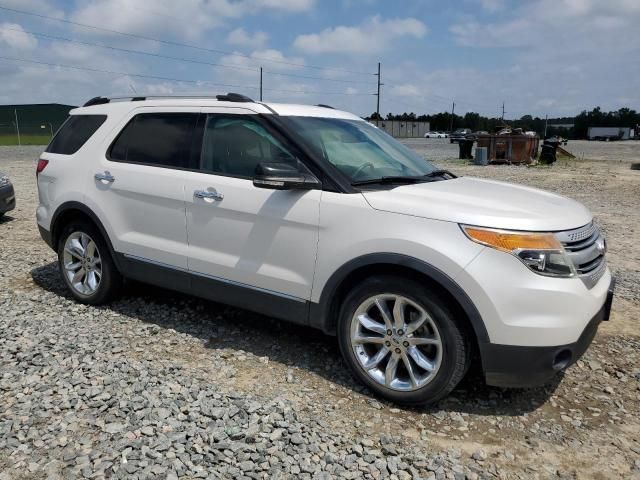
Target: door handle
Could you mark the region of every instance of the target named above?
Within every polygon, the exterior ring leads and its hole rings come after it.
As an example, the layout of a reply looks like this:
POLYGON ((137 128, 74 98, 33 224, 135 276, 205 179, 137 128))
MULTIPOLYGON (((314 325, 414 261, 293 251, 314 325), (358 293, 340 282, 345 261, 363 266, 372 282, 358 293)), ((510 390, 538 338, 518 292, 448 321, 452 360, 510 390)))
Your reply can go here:
POLYGON ((196 190, 194 193, 195 198, 210 199, 220 201, 224 198, 223 194, 213 191, 196 190))
POLYGON ((103 172, 105 173, 96 173, 94 176, 95 180, 97 180, 103 182, 112 183, 115 181, 115 177, 112 175, 107 171, 103 172))

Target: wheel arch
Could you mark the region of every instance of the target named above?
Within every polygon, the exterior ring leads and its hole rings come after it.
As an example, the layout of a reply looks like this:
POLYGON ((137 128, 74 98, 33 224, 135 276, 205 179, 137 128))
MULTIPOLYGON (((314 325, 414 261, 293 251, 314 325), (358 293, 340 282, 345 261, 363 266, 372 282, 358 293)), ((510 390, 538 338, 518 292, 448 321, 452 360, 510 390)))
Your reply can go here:
POLYGON ((99 231, 107 245, 110 254, 119 271, 121 271, 118 261, 118 257, 115 253, 109 236, 104 226, 97 215, 87 206, 79 202, 74 201, 70 201, 64 203, 57 208, 52 217, 51 226, 51 247, 57 252, 59 240, 65 225, 72 221, 87 221, 94 225, 99 231))
POLYGON ((381 274, 387 275, 392 274, 412 278, 434 290, 447 301, 447 305, 452 308, 464 318, 469 333, 476 346, 480 344, 489 343, 489 336, 480 313, 464 290, 449 276, 437 268, 421 260, 409 256, 393 253, 377 253, 362 256, 352 260, 341 267, 332 275, 324 286, 318 303, 311 303, 310 307, 309 322, 311 326, 318 328, 331 335, 335 335, 340 305, 352 287, 359 281, 370 276, 381 274))

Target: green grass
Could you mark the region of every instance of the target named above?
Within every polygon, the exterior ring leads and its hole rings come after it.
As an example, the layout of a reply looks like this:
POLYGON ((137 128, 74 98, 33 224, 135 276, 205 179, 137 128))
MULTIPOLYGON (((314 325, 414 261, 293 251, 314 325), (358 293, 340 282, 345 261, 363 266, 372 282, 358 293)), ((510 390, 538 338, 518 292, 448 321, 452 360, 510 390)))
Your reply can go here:
MULTIPOLYGON (((47 145, 51 139, 50 135, 31 135, 27 134, 20 136, 20 140, 22 145, 47 145)), ((0 135, 0 146, 18 145, 18 138, 17 134, 13 134, 9 135, 0 135)))

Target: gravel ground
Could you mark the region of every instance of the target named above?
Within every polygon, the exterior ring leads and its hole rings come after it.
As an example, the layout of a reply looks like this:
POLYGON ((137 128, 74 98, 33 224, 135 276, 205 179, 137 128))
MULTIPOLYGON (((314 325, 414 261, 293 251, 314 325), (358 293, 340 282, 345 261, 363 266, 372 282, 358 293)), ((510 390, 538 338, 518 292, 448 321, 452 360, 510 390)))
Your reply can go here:
POLYGON ((636 323, 640 313, 640 248, 638 244, 640 172, 629 170, 627 163, 640 158, 640 146, 616 162, 570 162, 548 168, 476 167, 452 160, 458 146, 432 140, 407 142, 457 174, 497 178, 542 187, 577 198, 591 208, 606 232, 610 247, 609 262, 620 281, 611 321, 603 325, 585 357, 549 386, 528 390, 506 390, 484 387, 474 371, 451 396, 432 408, 405 409, 375 399, 346 374, 334 340, 315 331, 209 302, 134 283, 122 298, 99 309, 73 303, 59 279, 54 254, 39 239, 34 219, 36 200, 34 165, 41 148, 0 147, 0 169, 10 174, 16 187, 18 208, 0 223, 0 480, 54 478, 322 478, 465 479, 494 478, 640 478, 640 331, 636 323))

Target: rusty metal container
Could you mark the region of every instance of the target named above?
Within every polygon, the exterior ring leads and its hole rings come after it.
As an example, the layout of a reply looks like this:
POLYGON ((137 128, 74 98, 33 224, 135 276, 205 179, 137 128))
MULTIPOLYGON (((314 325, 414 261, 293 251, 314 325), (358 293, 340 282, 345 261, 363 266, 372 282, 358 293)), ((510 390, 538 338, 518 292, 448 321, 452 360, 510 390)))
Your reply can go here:
POLYGON ((535 136, 519 134, 477 134, 477 147, 483 148, 487 148, 488 162, 493 163, 528 164, 535 163, 539 145, 539 136, 535 136))

